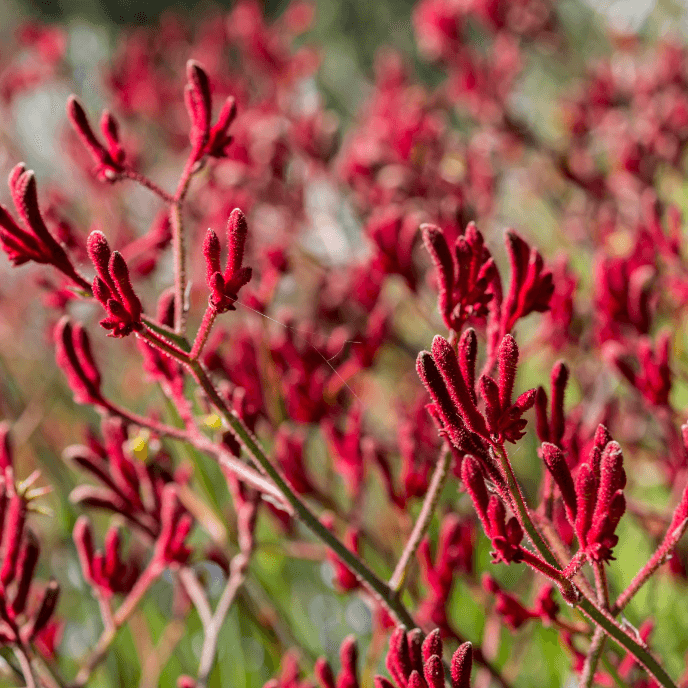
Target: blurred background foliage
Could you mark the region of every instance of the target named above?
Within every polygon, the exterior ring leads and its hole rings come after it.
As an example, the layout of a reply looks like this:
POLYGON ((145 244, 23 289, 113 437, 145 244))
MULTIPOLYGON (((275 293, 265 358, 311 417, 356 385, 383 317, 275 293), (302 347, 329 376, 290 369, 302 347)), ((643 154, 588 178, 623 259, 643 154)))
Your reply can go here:
MULTIPOLYGON (((277 672, 282 646, 299 646, 307 664, 324 652, 333 661, 342 637, 355 632, 364 648, 371 637, 370 609, 356 597, 336 594, 328 565, 286 556, 279 535, 264 518, 258 536, 260 546, 251 567, 252 575, 223 629, 218 664, 209 687, 255 688, 277 672), (273 630, 267 630, 260 617, 270 610, 273 630)), ((64 446, 59 430, 60 422, 73 423, 71 398, 51 363, 44 384, 49 409, 57 410, 51 423, 39 429, 30 403, 36 392, 22 387, 26 368, 44 364, 52 354, 38 353, 44 334, 38 322, 27 330, 28 352, 22 365, 16 352, 9 363, 0 355, 3 407, 6 415, 22 420, 16 434, 31 445, 31 454, 57 489, 51 503, 56 518, 43 526, 56 542, 50 559, 41 565, 58 576, 63 587, 62 607, 71 611, 63 638, 65 674, 72 675, 85 648, 92 645, 100 632, 97 603, 90 597, 81 576, 70 536, 78 511, 63 498, 77 482, 63 467, 52 446, 64 446)), ((414 0, 318 0, 314 27, 299 40, 320 45, 323 61, 317 78, 330 106, 338 112, 346 130, 369 90, 375 53, 384 44, 401 49, 423 80, 432 83, 439 76, 416 56, 410 19, 414 0)), ((0 22, 7 30, 25 16, 66 25, 70 35, 70 58, 76 80, 89 96, 88 84, 111 53, 119 29, 152 24, 168 11, 177 11, 193 20, 218 4, 150 0, 145 3, 116 0, 7 0, 0 4, 0 22)), ((490 632, 500 666, 522 668, 515 688, 573 685, 569 657, 562 649, 555 631, 532 623, 514 636, 487 616, 475 582, 459 581, 454 588, 453 620, 469 639, 477 641, 490 632)), ((649 38, 667 32, 686 34, 686 7, 670 0, 587 3, 568 0, 558 3, 558 14, 576 48, 569 55, 592 57, 605 52, 607 23, 633 27, 649 38)), ((147 686, 156 672, 144 666, 155 645, 171 644, 178 629, 169 623, 173 608, 169 585, 163 580, 156 585, 144 606, 118 638, 102 669, 89 684, 97 688, 147 686)), ((681 584, 664 577, 654 581, 631 603, 629 619, 653 615, 657 622, 655 640, 672 675, 683 672, 688 641, 688 596, 681 584)), ((527 79, 521 86, 518 109, 544 136, 556 141, 557 125, 552 103, 571 75, 580 74, 584 64, 570 65, 544 55, 531 55, 527 79)), ((502 221, 516 221, 538 235, 541 249, 555 232, 555 219, 541 199, 505 193, 500 200, 502 221)), ((646 560, 652 544, 627 518, 622 524, 613 584, 619 590, 646 560)), ((202 636, 192 620, 159 674, 159 686, 172 686, 181 672, 194 673, 202 636)), ((30 165, 53 175, 60 169, 44 135, 63 114, 47 108, 24 143, 34 154, 30 165)), ((224 480, 213 461, 186 449, 197 471, 202 495, 214 505, 219 518, 229 506, 229 495, 214 488, 224 480)), ((522 449, 514 461, 527 483, 536 484, 539 468, 533 439, 530 447, 522 449)), ((520 576, 528 575, 519 567, 495 567, 493 573, 507 588, 518 588, 520 576)), ((444 498, 461 512, 472 510, 464 495, 458 501, 455 484, 450 481, 444 498)), ((520 373, 525 378, 546 379, 547 366, 531 360, 520 373)), ((477 545, 478 570, 489 568, 489 544, 481 532, 477 545)), ((217 601, 222 576, 218 566, 207 564, 207 576, 217 601)), ((386 568, 373 547, 363 546, 362 556, 378 571, 386 568)), ((288 3, 284 0, 265 0, 266 15, 277 17, 288 3)), ((434 332, 414 322, 413 337, 426 343, 434 332)), ((590 277, 584 255, 574 265, 580 275, 590 277)), ((688 208, 688 194, 676 193, 685 215, 688 208)), ((104 94, 89 93, 101 105, 104 94)), ((366 667, 364 677, 369 682, 373 667, 366 667)), ((667 496, 659 490, 656 501, 661 504, 667 496)), ((88 411, 78 410, 85 427, 88 411)), ((675 394, 687 395, 684 382, 675 394)), ((64 103, 64 94, 57 94, 55 101, 64 103)), ((395 524, 387 524, 392 538, 395 524)), ((20 460, 27 453, 19 447, 20 460)))

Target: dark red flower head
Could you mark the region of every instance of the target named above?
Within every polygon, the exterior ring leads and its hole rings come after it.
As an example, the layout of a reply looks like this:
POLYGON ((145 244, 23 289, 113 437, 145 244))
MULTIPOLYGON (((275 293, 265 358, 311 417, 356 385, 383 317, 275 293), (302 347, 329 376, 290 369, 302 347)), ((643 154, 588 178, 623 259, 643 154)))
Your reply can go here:
POLYGON ((111 331, 110 337, 124 337, 143 328, 141 320, 142 309, 140 301, 132 287, 126 262, 120 253, 116 251, 112 252, 104 234, 96 230, 89 235, 86 248, 97 273, 93 283, 93 293, 96 298, 107 311, 108 317, 100 321, 101 326, 111 331))
MULTIPOLYGON (((398 626, 391 635, 386 662, 386 666, 394 683, 381 676, 375 676, 375 688, 401 688, 444 688, 444 666, 442 660, 443 644, 438 630, 433 631, 423 640, 419 628, 409 631, 403 626, 398 626)), ((472 667, 472 644, 467 642, 460 645, 452 657, 450 668, 451 688, 470 688, 470 675, 472 667)))
POLYGON ((103 145, 93 132, 86 113, 80 101, 76 96, 72 94, 67 101, 67 115, 74 129, 96 163, 96 174, 101 181, 114 182, 121 178, 124 168, 123 164, 125 155, 119 140, 119 127, 113 115, 107 110, 103 111, 100 123, 102 133, 106 141, 106 145, 103 145))
POLYGON ((216 234, 212 229, 208 229, 203 248, 206 264, 206 280, 211 292, 209 302, 221 313, 235 309, 234 304, 238 297, 239 290, 251 280, 252 271, 251 267, 242 267, 248 230, 244 214, 237 207, 230 215, 227 226, 228 255, 225 270, 221 270, 220 257, 221 249, 220 242, 216 234))
POLYGON ((12 263, 16 266, 31 261, 38 263, 52 265, 68 277, 83 290, 91 287, 86 280, 78 274, 66 252, 50 232, 39 209, 36 180, 34 172, 26 169, 23 163, 18 163, 10 173, 8 183, 13 201, 23 226, 17 223, 5 206, 0 204, 0 243, 12 263))

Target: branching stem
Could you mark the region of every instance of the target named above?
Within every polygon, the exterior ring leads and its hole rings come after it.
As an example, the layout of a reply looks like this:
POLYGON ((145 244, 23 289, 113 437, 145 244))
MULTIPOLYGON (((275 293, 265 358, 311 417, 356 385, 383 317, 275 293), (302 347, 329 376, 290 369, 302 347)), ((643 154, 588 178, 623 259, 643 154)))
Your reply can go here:
POLYGON ((382 603, 397 622, 412 629, 417 625, 395 592, 365 565, 361 559, 347 548, 317 517, 292 489, 280 472, 270 461, 258 441, 235 413, 230 409, 217 391, 201 363, 191 359, 187 353, 164 341, 147 329, 138 334, 147 341, 184 365, 190 372, 204 391, 208 398, 231 428, 240 444, 254 463, 276 486, 299 519, 344 562, 347 567, 367 586, 378 600, 382 603))
MULTIPOLYGON (((575 600, 567 600, 633 656, 639 664, 643 666, 656 681, 665 688, 676 688, 676 685, 663 668, 652 655, 619 625, 609 611, 601 608, 577 589, 577 596, 575 600)), ((501 467, 514 503, 514 508, 519 522, 540 554, 555 570, 559 570, 561 566, 538 532, 532 520, 504 447, 497 445, 494 450, 501 467)), ((562 591, 572 584, 561 574, 559 584, 562 591)))

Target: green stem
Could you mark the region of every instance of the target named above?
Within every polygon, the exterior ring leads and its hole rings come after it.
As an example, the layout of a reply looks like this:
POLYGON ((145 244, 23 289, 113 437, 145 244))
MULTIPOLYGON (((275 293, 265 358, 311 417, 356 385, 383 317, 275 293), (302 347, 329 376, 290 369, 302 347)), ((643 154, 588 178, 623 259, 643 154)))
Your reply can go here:
POLYGON ((130 168, 126 168, 122 173, 122 176, 138 183, 147 188, 160 198, 167 203, 174 203, 175 198, 163 190, 163 189, 150 179, 144 175, 130 168))
POLYGON ((596 671, 596 668, 602 654, 606 638, 606 636, 599 625, 595 630, 593 636, 584 665, 579 686, 579 688, 592 688, 596 671))
MULTIPOLYGON (((606 636, 600 626, 595 629, 585 662, 580 683, 581 688, 592 688, 598 664, 603 655, 606 636)), ((595 561, 592 564, 595 577, 598 602, 605 610, 609 610, 609 591, 608 584, 603 562, 595 561)))
POLYGON ((148 331, 144 330, 139 336, 185 365, 233 431, 241 445, 258 468, 273 481, 300 520, 342 560, 344 564, 362 580, 398 622, 410 628, 417 627, 415 622, 395 592, 382 580, 378 577, 328 529, 295 493, 280 473, 271 463, 257 440, 240 419, 226 404, 215 388, 202 365, 199 361, 190 359, 188 355, 148 331))
POLYGON ((593 622, 602 627, 609 636, 630 653, 648 672, 658 683, 666 688, 677 688, 676 684, 645 647, 642 646, 619 627, 611 616, 607 616, 603 611, 599 609, 587 597, 581 597, 578 606, 584 614, 590 618, 593 622))
MULTIPOLYGON (((624 631, 617 623, 609 612, 601 609, 592 601, 579 591, 579 598, 570 602, 597 625, 603 629, 605 633, 635 657, 636 661, 643 666, 658 683, 666 688, 678 688, 666 672, 648 651, 624 631)), ((547 546, 534 525, 506 453, 503 446, 495 445, 494 450, 504 474, 519 522, 528 534, 532 542, 542 557, 556 569, 560 569, 560 564, 547 546)), ((571 583, 561 574, 560 583, 562 587, 571 583)))
POLYGON ((188 352, 191 350, 191 346, 186 338, 186 337, 179 335, 172 330, 143 316, 141 319, 142 323, 148 328, 157 334, 171 341, 184 351, 188 352))
POLYGON ((175 317, 174 321, 175 331, 180 335, 184 335, 186 322, 186 290, 187 286, 186 275, 186 258, 182 214, 182 208, 194 171, 199 168, 195 159, 195 154, 193 150, 188 158, 179 181, 170 210, 170 220, 172 228, 173 240, 174 281, 175 295, 175 317))
POLYGON ((172 239, 173 247, 174 279, 174 292, 175 296, 174 307, 174 318, 175 332, 183 337, 185 326, 186 270, 186 264, 185 245, 183 231, 181 201, 175 201, 170 207, 170 221, 173 235, 172 239))
POLYGON ((532 520, 521 490, 512 468, 504 447, 500 445, 493 445, 493 450, 499 463, 507 483, 508 490, 512 497, 513 505, 519 523, 527 534, 533 545, 548 564, 558 569, 561 565, 552 552, 540 534, 532 520))
POLYGON ((397 592, 402 590, 410 566, 417 549, 429 526, 448 474, 448 470, 452 455, 450 450, 445 446, 435 469, 418 518, 416 522, 388 584, 389 588, 397 592))
POLYGON ((671 550, 676 546, 688 527, 688 519, 684 519, 676 528, 672 522, 663 541, 650 559, 642 568, 634 578, 626 589, 619 596, 612 608, 612 614, 615 616, 620 613, 640 589, 666 560, 671 550))

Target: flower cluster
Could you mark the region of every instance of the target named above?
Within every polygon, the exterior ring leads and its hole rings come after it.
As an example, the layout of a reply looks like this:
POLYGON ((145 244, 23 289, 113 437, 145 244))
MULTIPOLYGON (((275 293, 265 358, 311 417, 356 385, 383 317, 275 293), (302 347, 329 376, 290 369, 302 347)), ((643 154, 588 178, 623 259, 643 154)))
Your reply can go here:
MULTIPOLYGON (((385 664, 392 680, 377 674, 374 679, 375 688, 442 688, 445 684, 445 670, 443 662, 443 643, 438 629, 426 635, 425 640, 419 628, 409 631, 403 626, 398 626, 391 635, 385 664)), ((319 688, 360 688, 361 684, 358 676, 357 661, 358 652, 354 636, 349 636, 340 645, 341 670, 336 678, 330 665, 323 657, 317 660, 314 667, 315 679, 319 688)), ((471 688, 472 648, 471 643, 465 642, 453 653, 450 666, 451 688, 471 688)), ((263 688, 285 688, 307 686, 311 683, 299 681, 299 668, 297 659, 292 653, 283 657, 281 677, 269 681, 263 688)))
POLYGON ((227 680, 222 663, 239 662, 241 653, 224 653, 222 628, 240 618, 241 636, 264 625, 260 671, 245 667, 246 685, 262 685, 280 654, 282 670, 268 688, 358 688, 370 677, 376 688, 467 688, 533 682, 531 667, 502 662, 520 653, 521 629, 540 622, 571 657, 570 667, 553 654, 557 681, 639 687, 685 684, 670 677, 672 647, 650 647, 653 624, 682 623, 635 596, 653 576, 687 577, 688 427, 680 323, 686 317, 688 258, 681 223, 688 147, 688 52, 668 40, 612 36, 606 56, 591 65, 579 52, 589 38, 569 36, 572 9, 545 0, 418 0, 410 17, 421 58, 431 63, 416 74, 399 52, 382 48, 376 56, 368 96, 344 130, 319 86, 320 52, 300 37, 314 19, 311 3, 295 0, 273 21, 266 20, 256 0, 190 22, 167 14, 156 28, 123 33, 102 73, 107 107, 93 126, 88 95, 68 97, 54 163, 75 177, 50 182, 42 170, 40 192, 22 156, 21 127, 10 145, 24 93, 79 89, 70 76, 72 53, 62 30, 28 23, 15 36, 23 52, 0 56, 0 114, 6 124, 10 208, 0 204, 0 246, 10 263, 1 269, 2 414, 15 417, 21 452, 14 458, 0 429, 0 668, 31 688, 56 684, 84 688, 119 650, 128 623, 141 641, 140 681, 154 686, 173 670, 180 688, 203 688, 227 680), (365 663, 350 635, 340 646, 340 669, 320 658, 304 680, 296 652, 284 652, 287 642, 346 635, 324 622, 315 630, 291 628, 312 618, 321 606, 345 604, 347 624, 358 608, 351 598, 371 609, 371 637, 365 663), (72 538, 33 527, 37 473, 18 483, 14 467, 43 462, 70 499, 60 502, 55 527, 68 522, 72 538), (83 442, 69 394, 44 387, 53 356, 77 404, 94 410, 83 442), (577 84, 546 95, 529 92, 565 51, 567 72, 577 84), (69 604, 90 589, 88 633, 73 633, 69 604), (637 571, 626 556, 629 528, 654 552, 637 571), (467 624, 461 603, 487 610, 484 624, 467 624), (53 572, 69 602, 58 609, 58 584, 34 582, 34 576, 53 572), (84 636, 103 622, 91 650, 72 639, 84 636), (67 459, 59 475, 49 458, 60 453, 67 459), (274 598, 294 584, 293 604, 274 598), (300 611, 300 585, 313 599, 300 611), (55 537, 53 557, 38 557, 55 537), (60 645, 60 628, 69 623, 69 639, 60 645))
POLYGON ((15 483, 12 451, 9 440, 9 427, 3 423, 0 429, 0 550, 2 554, 2 565, 0 569, 0 644, 13 646, 24 654, 34 645, 45 655, 52 655, 59 627, 53 617, 58 601, 60 589, 56 580, 52 579, 45 585, 35 585, 34 578, 40 554, 40 548, 37 536, 27 527, 27 516, 33 500, 45 491, 39 488, 30 489, 31 484, 39 477, 34 475, 21 483, 15 483))

